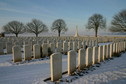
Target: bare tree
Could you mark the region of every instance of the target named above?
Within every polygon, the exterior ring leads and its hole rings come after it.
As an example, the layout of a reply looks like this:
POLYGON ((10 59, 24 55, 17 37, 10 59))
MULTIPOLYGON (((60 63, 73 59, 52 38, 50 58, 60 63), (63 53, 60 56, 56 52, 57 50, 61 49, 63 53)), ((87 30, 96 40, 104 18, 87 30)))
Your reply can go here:
POLYGON ((58 19, 54 21, 51 28, 52 31, 58 31, 58 36, 60 37, 61 32, 65 32, 69 29, 66 27, 66 25, 65 21, 61 19, 58 19))
POLYGON ((47 26, 41 21, 36 19, 34 19, 31 21, 33 22, 27 23, 26 28, 27 28, 27 32, 32 33, 34 33, 36 36, 37 37, 39 36, 37 35, 43 32, 47 32, 48 30, 47 26))
POLYGON ((25 32, 25 28, 23 23, 16 21, 10 21, 12 22, 8 22, 7 24, 3 26, 3 30, 6 32, 11 33, 16 35, 17 38, 19 36, 17 35, 25 32))
POLYGON ((112 32, 126 32, 126 9, 124 10, 123 10, 117 14, 115 15, 114 16, 112 21, 111 22, 111 26, 109 30, 112 32))
POLYGON ((88 22, 86 28, 89 29, 94 29, 95 33, 95 37, 97 37, 98 29, 102 29, 106 27, 106 21, 104 17, 100 14, 95 14, 91 16, 88 20, 88 22))

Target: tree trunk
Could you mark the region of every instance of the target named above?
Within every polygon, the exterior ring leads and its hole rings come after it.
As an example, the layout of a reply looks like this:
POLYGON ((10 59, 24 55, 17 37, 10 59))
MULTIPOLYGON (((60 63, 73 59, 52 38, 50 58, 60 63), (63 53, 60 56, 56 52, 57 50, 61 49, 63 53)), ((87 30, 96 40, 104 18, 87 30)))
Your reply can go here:
POLYGON ((97 33, 95 31, 95 37, 97 37, 97 33))
POLYGON ((60 38, 60 31, 58 31, 58 35, 60 38))
POLYGON ((17 38, 18 36, 18 34, 14 34, 16 35, 17 38))
POLYGON ((38 37, 38 34, 36 34, 36 37, 38 37))
POLYGON ((96 28, 95 33, 95 37, 97 37, 98 28, 96 28))

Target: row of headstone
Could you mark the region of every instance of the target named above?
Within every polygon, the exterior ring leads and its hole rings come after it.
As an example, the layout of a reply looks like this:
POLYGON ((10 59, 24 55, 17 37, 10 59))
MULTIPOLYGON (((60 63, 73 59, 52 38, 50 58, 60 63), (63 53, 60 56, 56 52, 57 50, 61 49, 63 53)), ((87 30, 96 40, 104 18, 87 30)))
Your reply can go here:
MULTIPOLYGON (((66 51, 71 50, 75 50, 76 51, 81 48, 84 47, 86 46, 84 45, 90 46, 94 46, 98 45, 97 40, 95 41, 91 40, 93 41, 82 41, 84 42, 78 41, 73 41, 67 42, 67 41, 61 42, 63 41, 59 42, 55 43, 57 42, 48 42, 47 44, 49 49, 50 43, 54 44, 54 48, 57 48, 57 52, 61 52, 66 53, 66 51), (64 43, 65 42, 65 46, 64 43)), ((6 44, 6 48, 5 46, 7 52, 5 53, 10 54, 12 53, 12 48, 14 45, 18 45, 22 47, 24 46, 22 45, 28 45, 32 46, 30 47, 33 51, 33 45, 36 44, 42 45, 43 44, 47 42, 37 41, 30 41, 32 42, 28 41, 22 41, 18 42, 20 41, 14 41, 16 42, 9 41, 11 42, 4 42, 6 43, 0 42, 2 43, 1 46, 2 44, 0 52, 3 52, 4 46, 3 48, 3 44, 6 44)))
MULTIPOLYGON (((6 49, 7 52, 5 53, 10 54, 12 53, 12 46, 17 45, 21 45, 19 46, 23 47, 23 45, 30 45, 32 50, 33 50, 33 47, 31 47, 35 44, 43 45, 41 44, 46 43, 49 45, 49 43, 53 43, 55 47, 56 49, 57 47, 57 52, 67 53, 66 52, 66 50, 68 51, 69 50, 73 50, 77 51, 78 49, 86 47, 85 46, 85 45, 89 46, 89 47, 98 45, 99 40, 103 39, 103 37, 97 38, 98 39, 94 38, 84 38, 80 37, 78 40, 78 38, 68 37, 69 38, 65 37, 61 38, 56 38, 54 37, 55 40, 54 41, 50 39, 53 39, 49 37, 40 38, 42 37, 38 38, 28 37, 29 38, 24 37, 14 38, 16 37, 11 38, 13 37, 8 37, 7 39, 6 37, 1 39, 0 39, 2 44, 0 52, 2 53, 0 54, 4 54, 3 48, 4 50, 6 47, 7 51, 6 49), (65 45, 69 47, 63 47, 64 42, 62 41, 65 39, 67 43, 65 45), (67 48, 68 48, 68 49, 64 49, 67 48), (59 42, 61 43, 58 43, 59 42)), ((117 39, 113 38, 108 38, 108 37, 106 38, 108 42, 109 41, 118 42, 126 40, 125 38, 121 39, 123 38, 115 38, 117 39)), ((103 41, 101 42, 105 42, 107 41, 103 41)))
MULTIPOLYGON (((77 42, 66 42, 66 41, 62 43, 61 42, 57 42, 56 46, 57 50, 57 52, 60 52, 65 53, 70 50, 75 50, 76 51, 81 48, 83 47, 83 48, 87 47, 85 46, 91 43, 89 41, 89 43, 85 41, 81 43, 82 42, 78 42, 78 43, 77 45, 77 42), (78 45, 78 47, 76 46, 78 45), (86 43, 87 43, 87 44, 86 45, 86 43)), ((45 49, 42 49, 42 52, 44 56, 47 56, 49 46, 50 47, 52 48, 50 48, 52 53, 55 51, 55 44, 54 43, 50 43, 50 44, 45 43, 41 45, 45 47, 41 47, 45 49)), ((95 44, 93 45, 99 45, 95 42, 94 41, 95 44)), ((32 46, 31 44, 31 48, 34 48, 32 46)), ((25 44, 27 44, 26 41, 25 44)), ((90 47, 92 46, 90 45, 89 45, 90 47)))
MULTIPOLYGON (((50 43, 50 45, 49 45, 46 43, 42 44, 42 46, 41 48, 39 44, 34 44, 33 47, 33 57, 36 58, 44 57, 49 55, 48 49, 50 49, 50 54, 51 54, 55 52, 55 47, 54 43, 50 43)), ((63 53, 67 53, 68 50, 73 50, 77 51, 77 43, 75 42, 63 42, 63 53), (68 46, 69 43, 69 48, 68 46)), ((32 50, 31 46, 33 45, 30 45, 25 42, 26 45, 23 46, 24 50, 24 60, 31 60, 32 58, 31 59, 32 55, 32 50)), ((58 42, 57 45, 57 52, 62 52, 62 46, 61 42, 58 42)), ((12 45, 11 43, 7 43, 8 48, 7 51, 9 53, 11 53, 12 49, 11 51, 12 45)), ((80 41, 78 45, 82 44, 80 43, 80 41)), ((13 48, 13 52, 14 50, 16 48, 13 48)), ((85 46, 85 45, 86 44, 82 45, 85 46)), ((15 60, 17 59, 12 59, 15 60)), ((19 57, 21 57, 20 55, 19 57)), ((19 45, 18 46, 19 48, 19 45)), ((14 57, 14 54, 13 55, 14 57)))
MULTIPOLYGON (((33 52, 33 57, 34 59, 38 59, 42 57, 43 58, 50 55, 51 54, 55 52, 54 44, 52 43, 51 42, 49 46, 47 43, 42 44, 41 46, 38 44, 34 44, 33 47, 33 51, 32 51, 31 46, 32 45, 25 45, 23 46, 24 52, 24 60, 26 61, 27 60, 31 60, 32 58, 32 52, 33 52)), ((13 55, 13 61, 15 62, 22 61, 22 57, 21 46, 17 45, 15 45, 15 47, 14 45, 12 49, 13 53, 12 51, 13 55), (15 54, 15 53, 19 53, 20 54, 15 54), (20 61, 19 59, 20 57, 20 61), (17 51, 19 52, 16 52, 17 51), (17 61, 14 61, 15 60, 17 61)))
MULTIPOLYGON (((22 45, 23 41, 23 38, 25 42, 26 41, 25 43, 24 41, 25 46, 26 44, 31 45, 31 48, 34 48, 32 46, 37 43, 39 44, 41 45, 41 43, 46 42, 48 41, 50 44, 50 41, 46 39, 46 36, 43 41, 44 42, 40 41, 43 39, 39 38, 40 40, 37 42, 38 41, 34 38, 29 37, 31 38, 26 38, 24 39, 24 37, 20 37, 22 38, 12 38, 12 41, 13 42, 6 42, 6 37, 5 39, 3 38, 5 40, 1 41, 3 43, 1 44, 0 42, 1 47, 0 45, 0 54, 4 54, 4 53, 3 49, 6 48, 7 50, 7 54, 10 54, 12 51, 12 46, 15 45, 22 45), (29 41, 26 40, 30 39, 29 40, 29 41), (12 44, 13 43, 15 44, 12 44)), ((61 44, 62 45, 57 47, 57 51, 60 52, 66 53, 68 50, 75 50, 76 52, 76 50, 81 48, 80 40, 81 41, 83 41, 83 44, 82 47, 86 46, 85 45, 85 44, 91 47, 92 46, 94 45, 93 40, 92 42, 88 39, 84 38, 86 39, 81 40, 82 38, 77 39, 79 38, 73 38, 71 39, 71 37, 67 37, 69 38, 65 37, 63 38, 67 40, 67 42, 65 45, 67 46, 67 44, 69 44, 68 47, 64 47, 66 46, 63 47, 63 51, 61 50, 61 46, 64 46, 61 44), (68 42, 68 41, 72 40, 74 41, 73 44, 70 42, 68 42), (84 41, 82 40, 87 40, 89 41, 84 41), (78 42, 75 42, 76 41, 78 42), (79 47, 76 47, 77 46, 79 47)), ((54 38, 57 40, 61 40, 61 41, 64 39, 54 38)), ((10 41, 11 39, 9 38, 11 37, 7 38, 7 41, 10 41)), ((120 39, 116 39, 115 41, 120 41, 120 39)), ((102 38, 98 38, 98 42, 99 40, 100 39, 101 41, 102 38)), ((55 42, 54 45, 56 47, 55 45, 57 44, 55 42)), ((97 41, 96 44, 97 46, 97 41)), ((109 38, 108 40, 110 40, 109 38)), ((53 50, 55 50, 54 48, 53 50)))
MULTIPOLYGON (((113 58, 111 57, 116 55, 114 54, 117 54, 121 52, 126 50, 126 42, 124 41, 122 42, 113 43, 106 45, 100 46, 88 47, 87 49, 83 48, 79 49, 78 54, 78 70, 82 70, 87 67, 97 63, 101 63, 100 62, 110 58, 113 58)), ((51 81, 55 81, 61 78, 62 78, 62 57, 61 53, 55 53, 51 55, 50 63, 51 67, 51 81)), ((67 67, 68 75, 72 75, 73 73, 74 72, 75 72, 77 67, 76 64, 76 52, 74 50, 70 50, 70 52, 69 50, 67 54, 68 56, 67 67)))
POLYGON ((6 37, 0 38, 1 43, 3 40, 3 42, 12 41, 14 44, 14 42, 18 42, 23 43, 23 41, 31 41, 29 42, 33 41, 37 42, 36 41, 40 42, 38 41, 48 42, 46 43, 53 41, 57 42, 60 41, 66 41, 64 40, 69 41, 78 41, 91 40, 98 40, 98 42, 105 42, 118 41, 121 39, 122 41, 122 38, 126 40, 126 39, 122 37, 123 38, 117 37, 109 37, 105 36, 94 38, 96 37, 77 37, 79 38, 74 37, 70 37, 66 36, 68 37, 59 37, 61 38, 57 37, 52 37, 54 38, 50 37, 6 37))
MULTIPOLYGON (((23 45, 23 42, 25 44, 25 42, 29 44, 31 42, 32 45, 36 44, 37 43, 41 45, 42 43, 46 42, 46 43, 49 43, 52 42, 52 38, 50 37, 50 38, 48 37, 43 38, 43 37, 39 38, 38 39, 33 37, 27 37, 27 38, 26 37, 19 37, 19 38, 15 38, 13 37, 12 40, 10 39, 11 37, 8 37, 8 38, 4 37, 5 39, 4 40, 0 40, 1 42, 3 42, 3 45, 5 47, 6 43, 8 41, 8 42, 12 42, 13 44, 15 44, 15 45, 19 45, 19 44, 23 45), (45 40, 45 39, 47 39, 45 40), (36 39, 37 39, 37 40, 36 39)), ((83 42, 83 41, 91 41, 91 40, 96 40, 96 41, 99 41, 99 39, 103 39, 103 37, 97 38, 97 39, 95 38, 93 39, 93 38, 89 38, 87 39, 87 37, 84 38, 82 37, 82 38, 76 39, 75 37, 74 39, 70 39, 74 37, 70 37, 68 39, 66 39, 67 42, 70 42, 70 41, 80 41, 83 42)), ((117 38, 117 39, 111 37, 111 38, 110 37, 108 41, 111 39, 112 39, 112 41, 114 41, 114 39, 115 39, 115 41, 120 41, 120 39, 122 40, 126 40, 121 38, 117 38)), ((55 37, 53 39, 55 39, 55 41, 54 41, 55 43, 58 42, 58 40, 60 40, 61 42, 64 41, 65 39, 60 38, 60 39, 56 39, 55 37)), ((108 37, 106 39, 108 39, 108 37)), ((103 40, 102 42, 104 42, 103 40)), ((65 38, 65 37, 64 37, 65 38)), ((106 42, 106 41, 105 42, 106 42)))
POLYGON ((62 52, 62 53, 66 54, 66 52, 68 52, 69 50, 74 50, 74 51, 77 51, 78 49, 80 49, 80 48, 86 48, 87 45, 88 47, 92 47, 92 46, 98 46, 98 44, 97 41, 83 41, 83 42, 78 41, 78 43, 75 40, 74 42, 66 42, 65 40, 63 43, 59 42, 57 43, 57 52, 62 52), (62 47, 62 44, 63 44, 63 47, 62 47), (62 49, 63 48, 63 49, 62 49))
MULTIPOLYGON (((57 52, 61 52, 65 54, 68 52, 66 51, 72 50, 76 51, 81 48, 86 48, 86 45, 90 46, 89 47, 93 46, 97 46, 98 45, 97 40, 95 41, 83 41, 82 44, 79 40, 78 43, 76 41, 72 42, 62 42, 64 43, 58 42, 56 48, 57 46, 57 52), (77 46, 78 44, 78 48, 77 46)), ((6 44, 6 48, 7 54, 11 54, 12 52, 12 46, 13 46, 12 42, 7 42, 6 44)), ((0 46, 1 44, 0 50, 0 54, 4 54, 3 48, 3 44, 1 41, 0 46)), ((42 51, 44 55, 42 56, 47 55, 48 52, 46 51, 49 49, 45 48, 43 49, 42 50, 42 51)), ((53 53, 55 50, 55 43, 52 43, 53 48, 49 48, 51 49, 51 53, 53 53)), ((36 44, 34 42, 31 44, 30 44, 26 42, 24 42, 25 46, 26 44, 32 46, 30 47, 33 51, 33 49, 32 45, 36 44)), ((48 43, 48 48, 51 47, 48 43)), ((17 43, 15 43, 15 45, 20 45, 17 43)))

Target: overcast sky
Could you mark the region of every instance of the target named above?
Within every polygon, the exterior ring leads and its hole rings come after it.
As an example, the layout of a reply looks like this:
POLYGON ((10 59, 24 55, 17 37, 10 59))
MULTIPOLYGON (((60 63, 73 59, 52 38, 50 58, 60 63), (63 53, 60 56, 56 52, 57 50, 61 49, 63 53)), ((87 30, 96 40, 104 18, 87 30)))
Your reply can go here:
POLYGON ((89 17, 95 13, 97 13, 102 14, 106 19, 109 26, 109 24, 113 16, 114 15, 120 11, 124 9, 126 9, 126 0, 0 0, 0 31, 2 31, 2 26, 9 22, 10 21, 15 20, 23 22, 25 25, 28 21, 29 22, 34 18, 38 19, 44 22, 49 28, 50 30, 50 25, 51 27, 53 21, 60 18, 65 20, 66 24, 69 29, 67 33, 71 33, 75 32, 76 25, 78 25, 78 29, 79 33, 85 32, 85 25, 87 22, 89 17))

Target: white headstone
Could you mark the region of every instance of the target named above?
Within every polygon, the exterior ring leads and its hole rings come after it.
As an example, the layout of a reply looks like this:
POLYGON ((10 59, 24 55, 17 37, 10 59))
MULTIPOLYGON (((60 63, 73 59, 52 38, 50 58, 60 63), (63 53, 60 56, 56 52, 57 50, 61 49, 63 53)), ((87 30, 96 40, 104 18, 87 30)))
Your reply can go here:
POLYGON ((106 45, 107 49, 106 50, 106 58, 109 58, 110 56, 110 44, 106 45))
POLYGON ((86 51, 83 47, 82 49, 79 49, 78 54, 78 69, 81 70, 85 68, 86 64, 86 51))
POLYGON ((66 54, 67 54, 68 48, 68 43, 67 42, 63 42, 63 53, 66 54))
POLYGON ((75 40, 73 43, 73 50, 76 51, 77 51, 77 42, 75 40))
POLYGON ((106 45, 103 45, 103 53, 102 60, 105 60, 106 58, 106 47, 107 49, 106 45))
POLYGON ((54 43, 50 43, 49 48, 50 46, 51 53, 54 53, 55 51, 55 47, 54 43))
POLYGON ((68 50, 73 50, 73 43, 72 42, 68 42, 68 50))
POLYGON ((103 46, 99 46, 98 49, 98 62, 100 63, 103 59, 103 46))
POLYGON ((86 41, 83 41, 82 44, 82 46, 85 50, 86 48, 86 41))
POLYGON ((70 51, 68 51, 68 75, 71 75, 76 69, 76 52, 72 50, 70 51))
POLYGON ((116 52, 116 43, 113 43, 113 54, 117 53, 116 52))
POLYGON ((55 53, 51 55, 50 58, 50 65, 51 71, 50 69, 51 73, 51 81, 56 81, 61 78, 62 78, 62 55, 59 53, 55 53))
POLYGON ((95 46, 93 48, 93 64, 97 63, 98 61, 98 48, 99 47, 95 46))
POLYGON ((79 42, 78 40, 78 49, 80 49, 82 45, 80 40, 79 42))
POLYGON ((35 59, 41 58, 41 52, 40 45, 36 44, 34 44, 33 47, 33 55, 35 59))
POLYGON ((57 52, 62 52, 62 43, 58 42, 57 43, 57 52))
POLYGON ((16 45, 12 47, 12 50, 13 62, 18 62, 22 61, 22 57, 21 50, 20 46, 16 45))
POLYGON ((93 61, 93 57, 92 53, 93 53, 92 47, 88 47, 86 50, 86 58, 87 56, 86 63, 87 67, 88 66, 92 65, 93 61))
POLYGON ((6 44, 6 48, 7 54, 11 54, 12 52, 12 43, 11 42, 7 42, 6 44))
POLYGON ((31 59, 32 53, 32 51, 30 47, 32 46, 28 45, 25 45, 23 46, 24 48, 24 60, 31 60, 32 58, 31 59))
POLYGON ((110 53, 109 57, 110 59, 113 55, 113 44, 110 44, 110 53))
POLYGON ((48 56, 48 44, 47 43, 43 43, 42 46, 42 57, 48 56))

